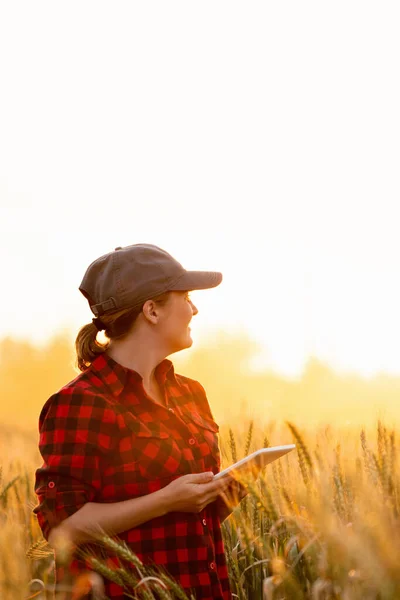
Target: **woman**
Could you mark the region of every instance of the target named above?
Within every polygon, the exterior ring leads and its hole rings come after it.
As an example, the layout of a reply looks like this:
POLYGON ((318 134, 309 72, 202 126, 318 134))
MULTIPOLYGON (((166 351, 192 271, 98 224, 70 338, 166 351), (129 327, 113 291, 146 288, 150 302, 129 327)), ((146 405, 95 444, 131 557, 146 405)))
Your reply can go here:
MULTIPOLYGON (((219 428, 215 422, 203 387, 199 382, 175 373, 172 362, 165 356, 192 346, 189 323, 197 311, 187 291, 217 287, 223 276, 215 272, 186 271, 171 255, 153 244, 134 244, 114 251, 98 258, 88 268, 79 289, 88 301, 95 318, 79 331, 76 341, 77 364, 82 373, 50 397, 44 406, 39 419, 40 449, 45 464, 37 470, 35 490, 40 504, 34 509, 45 538, 56 548, 59 539, 69 538, 74 549, 94 541, 100 532, 123 539, 145 565, 156 564, 165 568, 180 585, 201 600, 230 599, 231 595, 221 532, 221 522, 231 511, 227 498, 233 486, 231 480, 213 481, 213 476, 221 469, 217 435, 219 428), (102 346, 96 341, 97 331, 104 331, 109 342, 102 346)), ((123 587, 105 580, 105 595, 115 600, 124 599, 123 587)), ((89 564, 75 555, 69 571, 75 575, 88 568, 89 564)), ((119 563, 117 557, 107 549, 107 560, 110 565, 119 563)), ((63 574, 60 566, 57 570, 57 581, 62 580, 63 574)))

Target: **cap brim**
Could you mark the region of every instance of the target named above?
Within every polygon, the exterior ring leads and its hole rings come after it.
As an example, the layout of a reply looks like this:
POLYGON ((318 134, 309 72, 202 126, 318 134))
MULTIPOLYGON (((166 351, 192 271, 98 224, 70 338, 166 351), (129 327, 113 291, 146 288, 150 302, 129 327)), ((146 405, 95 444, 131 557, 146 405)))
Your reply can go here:
POLYGON ((196 271, 186 271, 170 289, 172 291, 185 291, 207 289, 216 287, 222 282, 222 273, 218 272, 196 271))

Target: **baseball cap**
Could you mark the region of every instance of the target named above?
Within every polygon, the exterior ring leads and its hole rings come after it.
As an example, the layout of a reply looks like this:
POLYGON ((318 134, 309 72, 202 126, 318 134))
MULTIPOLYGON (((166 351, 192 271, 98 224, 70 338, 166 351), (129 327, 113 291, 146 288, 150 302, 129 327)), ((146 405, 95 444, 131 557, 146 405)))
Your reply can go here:
POLYGON ((115 312, 125 308, 137 308, 147 300, 168 291, 186 291, 212 288, 218 286, 222 280, 222 274, 218 272, 204 271, 187 271, 180 263, 164 250, 152 244, 141 243, 118 248, 98 258, 89 265, 81 283, 79 289, 88 301, 92 312, 97 317, 115 312))

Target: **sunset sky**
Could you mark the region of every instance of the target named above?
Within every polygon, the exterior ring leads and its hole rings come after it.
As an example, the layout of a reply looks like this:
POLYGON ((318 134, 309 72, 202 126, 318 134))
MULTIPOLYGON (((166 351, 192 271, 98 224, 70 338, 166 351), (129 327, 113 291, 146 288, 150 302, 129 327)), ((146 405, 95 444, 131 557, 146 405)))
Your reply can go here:
POLYGON ((118 246, 144 242, 160 245, 189 269, 221 271, 225 277, 219 288, 192 293, 200 312, 193 320, 192 336, 196 345, 209 330, 245 331, 264 347, 256 366, 273 369, 288 376, 298 376, 311 354, 339 369, 369 376, 382 371, 400 374, 400 301, 399 256, 400 149, 399 4, 395 2, 176 2, 13 2, 0 3, 0 248, 1 252, 0 337, 8 335, 42 342, 66 326, 74 331, 93 317, 78 287, 89 262, 118 246))

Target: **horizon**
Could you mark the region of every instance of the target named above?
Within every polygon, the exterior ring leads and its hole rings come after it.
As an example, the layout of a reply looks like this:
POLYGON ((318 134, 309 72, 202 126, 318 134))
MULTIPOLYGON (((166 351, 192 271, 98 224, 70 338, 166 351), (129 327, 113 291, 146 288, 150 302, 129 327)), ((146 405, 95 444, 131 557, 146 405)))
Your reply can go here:
MULTIPOLYGON (((184 367, 198 351, 206 350, 210 348, 217 349, 214 343, 218 341, 222 347, 227 343, 237 344, 248 352, 249 358, 244 358, 242 363, 243 371, 252 376, 273 376, 285 381, 295 383, 301 381, 310 368, 319 367, 326 369, 334 376, 340 379, 355 378, 365 382, 378 382, 384 380, 400 380, 400 373, 392 373, 383 369, 370 374, 362 373, 350 368, 344 369, 338 368, 333 364, 317 355, 308 355, 305 359, 299 372, 290 374, 278 370, 266 361, 263 347, 246 330, 239 330, 227 331, 223 329, 213 328, 208 330, 190 347, 167 356, 179 368, 184 367)), ((70 346, 72 356, 74 356, 74 343, 77 332, 65 328, 61 328, 51 335, 38 341, 29 337, 9 335, 0 337, 0 350, 2 343, 9 341, 15 344, 28 345, 31 349, 41 352, 46 351, 51 345, 60 341, 66 341, 70 346)), ((105 340, 101 332, 99 338, 105 340)))

